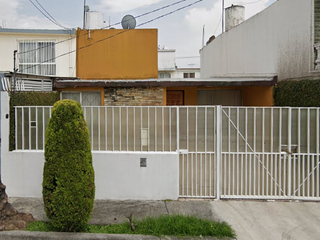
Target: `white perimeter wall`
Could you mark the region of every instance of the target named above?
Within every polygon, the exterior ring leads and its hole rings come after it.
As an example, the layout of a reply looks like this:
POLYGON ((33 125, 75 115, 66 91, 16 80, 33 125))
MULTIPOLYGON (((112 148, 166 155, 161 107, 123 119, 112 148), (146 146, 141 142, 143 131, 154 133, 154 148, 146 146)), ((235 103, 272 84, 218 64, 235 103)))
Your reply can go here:
POLYGON ((261 12, 229 31, 219 36, 201 50, 201 78, 207 78, 216 76, 249 75, 255 75, 278 74, 279 80, 283 79, 309 76, 313 71, 313 4, 313 0, 279 0, 261 12))
MULTIPOLYGON (((75 50, 76 46, 75 35, 65 35, 43 34, 32 34, 4 33, 0 33, 0 71, 13 71, 13 52, 18 49, 18 40, 36 39, 41 40, 45 39, 56 40, 56 42, 65 41, 65 42, 56 45, 56 56, 58 56, 75 50), (71 38, 72 36, 73 40, 66 40, 71 38)), ((56 61, 56 67, 57 71, 55 75, 65 77, 75 77, 76 73, 76 52, 57 58, 56 61)))
MULTIPOLYGON (((179 194, 179 157, 178 153, 172 153, 124 152, 93 152, 93 164, 95 171, 96 199, 128 199, 151 200, 177 199, 179 194), (140 167, 140 158, 147 158, 147 167, 140 167)), ((5 116, 9 111, 7 92, 1 92, 1 123, 2 135, 1 158, 1 175, 3 183, 7 186, 7 192, 10 197, 42 197, 42 180, 44 161, 44 152, 39 151, 27 152, 9 152, 9 140, 9 120, 5 116)))

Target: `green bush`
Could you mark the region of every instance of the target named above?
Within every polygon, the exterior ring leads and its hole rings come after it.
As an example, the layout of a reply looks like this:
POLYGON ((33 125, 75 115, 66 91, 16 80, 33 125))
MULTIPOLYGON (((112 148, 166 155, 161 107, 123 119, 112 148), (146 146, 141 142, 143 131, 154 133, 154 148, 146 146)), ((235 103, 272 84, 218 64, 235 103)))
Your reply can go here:
POLYGON ((58 92, 11 92, 10 95, 10 128, 9 147, 10 151, 15 150, 15 111, 14 107, 17 106, 51 106, 60 99, 60 93, 58 92))
POLYGON ((274 105, 277 106, 304 107, 320 107, 320 80, 304 80, 296 81, 289 80, 285 81, 280 81, 274 89, 274 105))
POLYGON ((72 100, 61 100, 54 104, 52 111, 52 115, 46 132, 45 151, 45 161, 43 177, 42 191, 45 211, 47 216, 51 221, 54 227, 61 231, 67 231, 72 232, 79 231, 83 231, 86 226, 91 214, 93 208, 95 191, 94 178, 94 172, 92 164, 92 158, 89 133, 80 104, 72 100))

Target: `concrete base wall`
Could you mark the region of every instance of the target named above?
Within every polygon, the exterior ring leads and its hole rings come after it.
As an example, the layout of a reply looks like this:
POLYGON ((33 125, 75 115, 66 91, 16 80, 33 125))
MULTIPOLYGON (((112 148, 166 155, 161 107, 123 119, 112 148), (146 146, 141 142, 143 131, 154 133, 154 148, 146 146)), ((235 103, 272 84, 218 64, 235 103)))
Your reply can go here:
MULTIPOLYGON (((178 199, 178 153, 172 153, 99 153, 95 152, 93 155, 93 164, 95 171, 96 199, 108 199, 123 200, 127 199, 144 200, 149 200, 178 199), (140 167, 140 158, 147 158, 147 167, 140 167)), ((2 152, 2 181, 7 187, 7 192, 10 197, 42 197, 42 186, 44 159, 44 152, 2 152)))

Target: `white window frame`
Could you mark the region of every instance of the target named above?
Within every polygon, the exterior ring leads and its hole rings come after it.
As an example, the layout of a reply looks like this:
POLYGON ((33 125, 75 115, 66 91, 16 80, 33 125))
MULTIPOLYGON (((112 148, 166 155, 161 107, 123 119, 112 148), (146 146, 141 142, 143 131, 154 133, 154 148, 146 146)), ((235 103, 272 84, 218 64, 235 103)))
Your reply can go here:
POLYGON ((18 72, 19 72, 38 75, 44 75, 55 76, 57 72, 56 57, 56 49, 57 51, 56 44, 57 40, 55 39, 17 39, 18 58, 18 72), (53 60, 51 61, 46 62, 41 62, 39 59, 39 52, 42 48, 39 45, 43 43, 49 43, 53 44, 54 52, 52 58, 46 60, 53 60), (24 54, 34 54, 35 56, 36 61, 34 62, 24 62, 19 60, 23 57, 23 50, 20 49, 20 43, 32 43, 36 44, 35 50, 31 50, 31 51, 24 54), (44 66, 51 66, 52 72, 52 74, 42 74, 40 68, 44 66))
POLYGON ((82 97, 83 93, 99 93, 100 95, 100 103, 99 107, 100 106, 102 105, 101 98, 101 92, 99 91, 63 91, 61 92, 60 93, 60 97, 61 101, 63 99, 62 96, 63 93, 76 93, 80 95, 79 100, 81 105, 83 106, 87 106, 88 105, 83 105, 83 99, 82 97))

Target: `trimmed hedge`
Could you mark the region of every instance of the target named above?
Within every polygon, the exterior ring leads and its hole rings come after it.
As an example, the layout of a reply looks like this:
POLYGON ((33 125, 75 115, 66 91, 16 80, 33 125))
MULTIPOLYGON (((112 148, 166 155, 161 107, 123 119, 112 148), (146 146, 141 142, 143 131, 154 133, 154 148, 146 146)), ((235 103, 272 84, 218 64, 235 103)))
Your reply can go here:
POLYGON ((11 92, 10 95, 10 129, 9 146, 9 150, 11 151, 15 149, 15 111, 14 107, 17 106, 51 106, 60 99, 60 93, 58 92, 11 92))
POLYGON ((52 115, 46 132, 45 149, 45 161, 43 177, 42 191, 45 211, 47 216, 57 230, 62 231, 75 232, 84 230, 90 217, 93 208, 95 192, 94 175, 94 170, 92 164, 91 143, 90 145, 89 133, 80 104, 73 100, 61 100, 54 104, 52 111, 52 115))
POLYGON ((277 106, 304 107, 320 107, 320 80, 308 80, 292 81, 286 80, 288 81, 280 81, 274 89, 274 105, 277 106))

